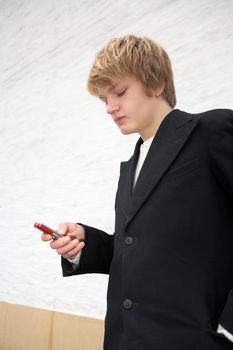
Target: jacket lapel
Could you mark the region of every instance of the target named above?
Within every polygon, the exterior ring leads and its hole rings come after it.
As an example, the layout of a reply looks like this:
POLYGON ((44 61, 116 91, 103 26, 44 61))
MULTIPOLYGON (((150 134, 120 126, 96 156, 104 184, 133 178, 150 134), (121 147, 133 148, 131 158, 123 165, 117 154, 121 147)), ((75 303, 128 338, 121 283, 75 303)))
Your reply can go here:
POLYGON ((123 210, 127 218, 129 214, 129 210, 131 205, 133 192, 134 174, 137 163, 138 157, 139 157, 140 147, 143 142, 143 141, 140 137, 136 144, 133 156, 131 157, 129 161, 121 163, 120 174, 119 184, 118 187, 120 195, 120 201, 122 205, 123 210))
POLYGON ((127 218, 126 225, 131 221, 145 201, 151 192, 156 186, 176 157, 193 131, 199 120, 199 118, 195 118, 190 114, 177 110, 172 110, 164 119, 160 126, 152 143, 146 158, 139 175, 134 191, 132 193, 134 173, 142 141, 140 138, 136 145, 133 157, 127 163, 122 163, 121 170, 121 178, 119 183, 120 201, 121 203, 127 218))

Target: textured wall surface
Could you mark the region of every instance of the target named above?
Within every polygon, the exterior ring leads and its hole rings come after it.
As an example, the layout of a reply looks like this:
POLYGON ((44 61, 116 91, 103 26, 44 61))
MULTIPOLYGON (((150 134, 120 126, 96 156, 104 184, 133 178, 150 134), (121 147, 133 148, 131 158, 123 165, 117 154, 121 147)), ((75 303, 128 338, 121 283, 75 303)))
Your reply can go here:
POLYGON ((91 62, 96 51, 110 38, 129 33, 148 36, 160 42, 172 58, 177 91, 178 108, 194 112, 220 107, 233 108, 233 0, 197 0, 193 2, 182 0, 150 0, 146 1, 106 0, 56 0, 0 0, 0 232, 1 236, 0 251, 0 300, 33 306, 52 309, 100 318, 105 317, 107 276, 93 275, 65 278, 61 277, 60 258, 47 244, 40 242, 40 233, 33 228, 33 221, 41 221, 55 228, 60 221, 84 222, 114 233, 114 200, 119 171, 119 161, 128 159, 132 152, 137 135, 122 136, 105 112, 104 105, 86 92, 86 80, 91 62))

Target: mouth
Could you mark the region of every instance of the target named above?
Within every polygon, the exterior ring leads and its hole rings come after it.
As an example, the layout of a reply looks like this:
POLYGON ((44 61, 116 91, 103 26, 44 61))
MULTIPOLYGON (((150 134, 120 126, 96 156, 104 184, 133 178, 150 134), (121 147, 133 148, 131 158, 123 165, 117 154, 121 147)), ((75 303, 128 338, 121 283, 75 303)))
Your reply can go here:
POLYGON ((121 117, 116 117, 114 120, 114 121, 116 124, 120 124, 124 121, 125 117, 123 116, 119 116, 121 117))

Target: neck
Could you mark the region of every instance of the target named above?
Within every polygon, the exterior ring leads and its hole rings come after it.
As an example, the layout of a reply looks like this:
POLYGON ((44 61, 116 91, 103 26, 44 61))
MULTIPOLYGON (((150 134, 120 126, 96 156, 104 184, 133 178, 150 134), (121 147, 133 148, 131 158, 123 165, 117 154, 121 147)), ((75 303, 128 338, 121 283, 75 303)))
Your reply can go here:
POLYGON ((145 141, 150 138, 156 134, 163 120, 173 109, 166 101, 162 100, 162 101, 163 102, 156 106, 156 111, 154 115, 153 122, 148 129, 143 131, 140 135, 143 140, 144 141, 145 141))

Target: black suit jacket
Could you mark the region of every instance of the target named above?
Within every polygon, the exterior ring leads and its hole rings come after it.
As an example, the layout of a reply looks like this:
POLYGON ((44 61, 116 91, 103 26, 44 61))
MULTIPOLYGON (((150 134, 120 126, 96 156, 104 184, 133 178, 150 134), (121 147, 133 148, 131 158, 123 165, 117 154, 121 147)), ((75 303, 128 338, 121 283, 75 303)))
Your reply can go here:
POLYGON ((115 235, 110 235, 91 227, 86 226, 86 244, 79 268, 74 271, 69 261, 62 260, 64 276, 85 273, 109 273, 104 350, 221 350, 233 349, 233 343, 215 331, 220 322, 229 332, 233 333, 233 112, 229 110, 215 110, 193 115, 175 109, 165 117, 156 134, 139 175, 135 189, 132 191, 134 173, 142 140, 138 141, 134 154, 130 160, 121 164, 121 171, 116 199, 116 212, 115 235))

